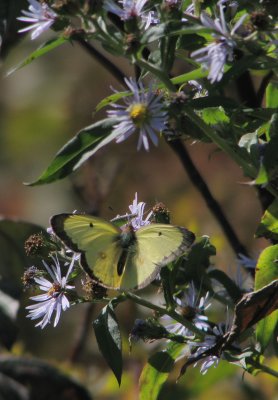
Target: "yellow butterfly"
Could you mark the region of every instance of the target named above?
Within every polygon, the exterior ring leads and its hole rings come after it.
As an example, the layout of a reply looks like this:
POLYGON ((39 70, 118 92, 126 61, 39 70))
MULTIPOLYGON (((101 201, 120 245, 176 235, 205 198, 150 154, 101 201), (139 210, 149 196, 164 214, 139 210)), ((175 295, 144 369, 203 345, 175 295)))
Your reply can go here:
POLYGON ((84 270, 104 287, 120 290, 131 290, 140 289, 152 282, 162 267, 175 260, 188 250, 194 241, 195 237, 193 233, 182 227, 165 224, 152 224, 146 225, 135 231, 131 225, 127 224, 123 230, 109 222, 99 218, 83 214, 60 214, 52 217, 51 222, 54 233, 73 251, 81 253, 81 264, 84 270))

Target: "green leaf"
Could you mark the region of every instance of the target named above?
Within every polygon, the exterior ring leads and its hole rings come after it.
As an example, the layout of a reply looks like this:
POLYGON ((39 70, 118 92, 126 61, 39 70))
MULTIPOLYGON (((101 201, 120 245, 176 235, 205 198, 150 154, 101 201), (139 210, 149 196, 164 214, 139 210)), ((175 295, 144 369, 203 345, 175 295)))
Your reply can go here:
POLYGON ((271 246, 264 249, 260 255, 257 264, 256 268, 255 283, 255 289, 256 291, 267 285, 274 280, 278 279, 278 244, 271 246))
POLYGON ((263 151, 263 155, 259 173, 256 179, 256 184, 264 184, 268 182, 272 183, 274 187, 278 188, 278 154, 277 150, 278 146, 278 114, 274 113, 271 118, 269 126, 269 135, 270 139, 268 143, 266 143, 263 151))
POLYGON ((276 82, 272 82, 268 84, 266 91, 266 107, 269 108, 278 108, 278 83, 276 82))
POLYGON ((117 380, 120 386, 121 381, 122 369, 122 350, 121 337, 119 328, 117 320, 114 311, 114 307, 111 301, 108 305, 103 308, 99 316, 93 323, 95 333, 99 349, 113 372, 117 380))
POLYGON ((203 121, 209 125, 215 125, 219 123, 228 123, 230 120, 228 116, 226 114, 224 109, 220 106, 221 107, 211 107, 203 109, 201 114, 202 114, 203 121))
POLYGON ((41 184, 50 183, 63 178, 67 176, 75 170, 97 151, 102 147, 114 140, 116 136, 114 132, 111 133, 115 120, 111 118, 109 118, 97 122, 83 129, 64 146, 59 151, 49 166, 36 181, 28 184, 32 186, 41 184))
POLYGON ((169 374, 172 370, 176 359, 180 354, 185 345, 175 343, 171 343, 168 347, 168 349, 157 353, 150 357, 147 364, 144 368, 141 374, 139 382, 140 393, 139 396, 139 400, 146 400, 148 399, 155 400, 157 399, 163 384, 165 383, 167 379, 169 374))
POLYGON ((68 41, 68 38, 67 38, 60 36, 62 37, 55 38, 48 41, 41 46, 30 55, 24 60, 7 72, 6 77, 10 75, 16 71, 29 64, 36 59, 44 55, 68 41))
POLYGON ((257 340, 260 344, 261 346, 261 350, 263 353, 271 340, 275 331, 276 327, 278 324, 278 309, 271 314, 265 318, 260 321, 257 325, 256 330, 256 334, 257 340))
POLYGON ((170 22, 164 23, 151 27, 144 32, 141 39, 141 43, 145 45, 165 37, 168 36, 174 37, 175 36, 179 36, 181 37, 185 35, 189 35, 209 32, 209 29, 202 26, 186 27, 180 28, 182 24, 178 23, 173 23, 171 20, 170 22))
POLYGON ((181 85, 188 82, 190 80, 194 80, 202 78, 207 77, 208 73, 209 72, 200 67, 194 70, 178 76, 174 78, 171 79, 171 82, 175 85, 181 85))
POLYGON ((263 236, 266 238, 271 239, 278 240, 278 199, 276 199, 265 212, 260 223, 256 232, 256 236, 259 237, 263 236))
MULTIPOLYGON (((267 247, 261 254, 258 260, 256 270, 257 270, 255 278, 255 286, 256 290, 260 289, 278 278, 278 244, 273 246, 267 247)), ((263 351, 265 350, 272 337, 278 322, 278 309, 269 315, 258 323, 256 330, 257 339, 261 345, 263 351)))
POLYGON ((129 91, 125 91, 123 92, 118 92, 108 96, 99 102, 97 106, 96 107, 96 112, 100 111, 103 108, 107 106, 112 103, 115 103, 121 99, 128 96, 132 95, 133 94, 129 91))

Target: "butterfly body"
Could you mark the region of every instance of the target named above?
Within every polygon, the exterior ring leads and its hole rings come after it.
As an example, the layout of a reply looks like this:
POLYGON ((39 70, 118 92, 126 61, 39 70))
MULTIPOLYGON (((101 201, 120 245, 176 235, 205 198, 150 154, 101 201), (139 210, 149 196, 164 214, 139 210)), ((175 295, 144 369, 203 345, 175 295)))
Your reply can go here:
POLYGON ((143 288, 155 278, 161 268, 179 257, 190 247, 194 240, 194 234, 184 228, 165 224, 149 224, 135 231, 131 225, 127 224, 123 230, 100 218, 82 214, 59 214, 51 218, 51 224, 54 232, 66 245, 74 251, 81 253, 81 265, 87 273, 105 287, 122 290, 133 290, 143 288))

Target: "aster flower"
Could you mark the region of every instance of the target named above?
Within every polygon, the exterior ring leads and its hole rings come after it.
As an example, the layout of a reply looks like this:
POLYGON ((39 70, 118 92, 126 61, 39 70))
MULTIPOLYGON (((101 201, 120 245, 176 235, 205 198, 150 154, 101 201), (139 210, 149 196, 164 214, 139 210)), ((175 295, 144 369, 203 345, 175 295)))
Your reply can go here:
POLYGON ((213 36, 215 39, 212 43, 205 47, 195 51, 190 55, 198 62, 200 62, 205 69, 209 69, 208 79, 213 83, 221 80, 224 72, 224 67, 227 61, 232 62, 234 59, 234 50, 236 46, 236 42, 234 40, 234 34, 242 24, 247 15, 246 14, 241 17, 230 31, 225 19, 223 7, 223 4, 219 4, 220 18, 212 19, 204 12, 201 13, 201 23, 206 27, 214 30, 213 36))
POLYGON ((223 354, 219 355, 209 354, 210 350, 212 350, 218 342, 230 328, 229 321, 229 315, 227 311, 226 322, 214 326, 212 330, 205 336, 204 341, 199 343, 195 342, 188 342, 192 352, 193 349, 193 354, 189 358, 189 362, 190 359, 197 360, 194 364, 194 368, 199 364, 201 364, 200 370, 201 374, 205 375, 210 367, 214 366, 216 368, 218 365, 221 358, 225 359, 223 354))
POLYGON ((137 192, 136 191, 135 196, 135 197, 132 204, 128 207, 132 215, 137 215, 131 219, 131 223, 134 230, 138 230, 141 227, 150 224, 150 219, 153 213, 151 212, 150 211, 144 220, 144 211, 146 204, 145 202, 138 202, 137 196, 137 192))
POLYGON ((139 138, 137 148, 137 150, 140 150, 142 146, 149 152, 149 137, 154 145, 158 146, 158 139, 157 134, 166 128, 167 118, 167 112, 163 110, 162 96, 154 93, 150 84, 149 89, 145 91, 142 82, 137 83, 133 78, 124 80, 134 96, 126 97, 125 101, 126 105, 121 105, 113 104, 114 110, 108 110, 108 117, 116 119, 119 121, 114 126, 114 134, 116 137, 116 142, 121 143, 129 137, 135 132, 139 132, 139 138))
POLYGON ((120 17, 124 21, 134 18, 138 18, 142 20, 145 25, 145 30, 149 27, 151 23, 155 22, 155 15, 153 11, 147 12, 143 10, 148 0, 119 0, 120 7, 114 0, 105 0, 104 7, 107 11, 112 13, 120 17))
POLYGON ((57 15, 46 3, 41 3, 35 0, 28 0, 29 4, 28 11, 22 10, 22 14, 25 15, 17 18, 17 19, 24 22, 31 23, 28 27, 23 28, 18 31, 20 33, 25 32, 30 30, 33 31, 31 35, 32 40, 37 38, 41 34, 45 31, 49 29, 56 19, 57 15))
POLYGON ((238 253, 238 258, 237 260, 240 265, 247 269, 255 269, 257 264, 257 260, 250 258, 241 253, 238 253))
POLYGON ((51 322, 52 313, 56 313, 53 325, 55 328, 59 321, 62 311, 64 311, 70 307, 69 301, 66 295, 67 291, 75 288, 68 284, 69 277, 74 265, 75 260, 73 257, 68 269, 66 275, 62 276, 60 264, 57 257, 52 257, 54 264, 49 267, 43 260, 43 264, 51 279, 51 281, 43 277, 35 277, 34 281, 38 284, 40 289, 45 293, 29 298, 38 303, 25 307, 29 311, 28 318, 35 319, 42 319, 35 325, 40 327, 43 329, 47 324, 51 322))
MULTIPOLYGON (((205 310, 206 310, 210 307, 209 298, 209 292, 207 292, 205 296, 200 298, 193 283, 190 283, 188 290, 185 292, 181 298, 175 297, 176 304, 180 311, 183 316, 188 319, 200 330, 207 331, 210 326, 208 322, 208 317, 204 315, 205 310)), ((171 320, 170 324, 166 324, 165 327, 169 332, 184 336, 188 336, 193 335, 191 331, 179 322, 175 322, 171 320)), ((169 316, 163 316, 164 320, 169 320, 169 316)))

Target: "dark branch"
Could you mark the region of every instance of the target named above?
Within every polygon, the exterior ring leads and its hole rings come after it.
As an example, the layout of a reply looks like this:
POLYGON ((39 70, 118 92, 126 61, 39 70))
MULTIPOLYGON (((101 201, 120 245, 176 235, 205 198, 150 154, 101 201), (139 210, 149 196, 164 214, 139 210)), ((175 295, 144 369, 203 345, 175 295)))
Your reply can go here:
POLYGON ((235 232, 223 213, 222 209, 219 204, 216 200, 212 195, 206 183, 193 163, 186 148, 180 140, 176 140, 174 141, 169 141, 168 144, 173 150, 179 158, 187 173, 192 183, 201 194, 207 205, 209 209, 216 219, 221 227, 227 238, 231 246, 236 254, 241 253, 248 256, 247 250, 239 240, 235 232))

